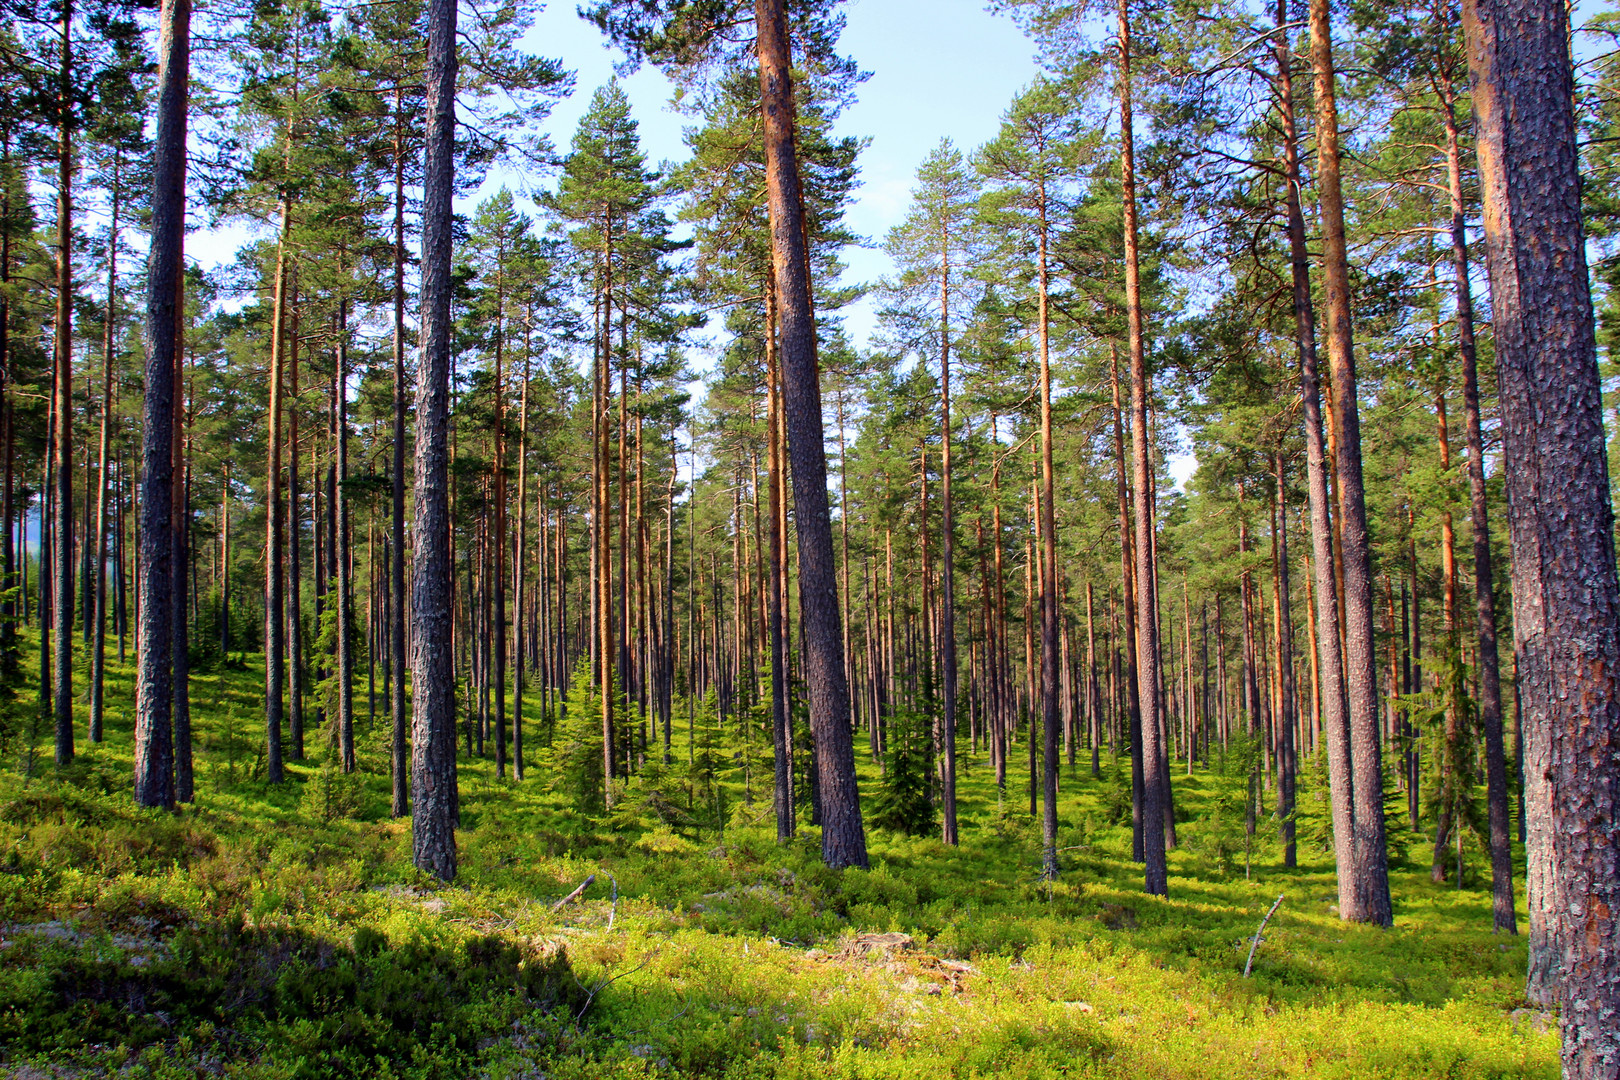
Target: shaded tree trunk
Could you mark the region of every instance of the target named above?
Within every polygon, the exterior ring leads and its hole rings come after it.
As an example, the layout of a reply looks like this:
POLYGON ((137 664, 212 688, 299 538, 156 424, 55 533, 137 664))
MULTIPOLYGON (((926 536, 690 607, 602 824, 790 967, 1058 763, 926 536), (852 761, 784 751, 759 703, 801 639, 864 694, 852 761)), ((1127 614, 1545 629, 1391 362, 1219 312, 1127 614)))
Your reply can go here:
POLYGON ((404 311, 405 304, 404 147, 402 92, 395 90, 393 265, 393 396, 391 502, 392 517, 388 556, 388 647, 389 671, 384 675, 388 683, 391 725, 391 816, 401 817, 409 812, 408 728, 406 714, 405 476, 405 417, 407 388, 404 311))
POLYGON ((1280 838, 1284 848, 1284 865, 1291 868, 1297 865, 1295 809, 1297 696, 1294 675, 1294 651, 1286 502, 1286 477, 1282 452, 1273 451, 1273 466, 1277 492, 1273 504, 1273 545, 1277 658, 1280 686, 1276 747, 1278 784, 1276 788, 1280 838))
POLYGON ((773 798, 779 843, 791 840, 796 830, 793 793, 793 770, 790 723, 786 702, 786 654, 783 569, 784 565, 782 516, 784 454, 783 449, 775 277, 771 272, 765 283, 765 326, 768 471, 768 538, 770 567, 767 579, 767 633, 770 655, 770 702, 773 745, 773 798))
POLYGON ((107 296, 103 342, 103 362, 98 455, 97 498, 95 518, 94 606, 86 612, 87 620, 93 620, 89 712, 89 738, 94 743, 103 739, 107 587, 106 582, 107 552, 107 518, 110 462, 109 443, 112 401, 112 378, 115 343, 118 245, 122 155, 120 150, 115 150, 110 198, 108 253, 107 296))
POLYGON ((183 270, 190 0, 165 0, 159 15, 157 129, 154 146, 148 282, 142 449, 141 549, 138 570, 144 595, 159 600, 141 605, 138 614, 134 779, 134 801, 143 806, 173 806, 175 799, 171 734, 171 604, 164 602, 172 587, 172 534, 165 526, 172 496, 173 461, 170 442, 175 402, 174 374, 181 313, 178 287, 183 270))
MULTIPOLYGON (((1057 879, 1057 820, 1059 708, 1058 666, 1059 658, 1051 387, 1048 298, 1048 208, 1044 181, 1039 190, 1039 231, 1037 242, 1038 311, 1038 342, 1040 373, 1040 492, 1038 520, 1042 546, 1039 581, 1041 632, 1040 686, 1043 743, 1042 812, 1043 875, 1048 881, 1057 879)), ((1030 733, 1033 752, 1034 731, 1030 733)))
MULTIPOLYGON (((954 575, 954 519, 953 515, 950 344, 950 280, 949 235, 942 238, 940 308, 941 348, 941 548, 941 618, 940 661, 943 675, 942 752, 941 773, 942 841, 954 846, 959 842, 956 791, 956 749, 958 674, 957 665, 954 575)), ((847 514, 841 514, 841 523, 844 529, 845 605, 847 611, 847 514)), ((847 481, 841 485, 841 499, 847 488, 847 481)))
POLYGON ((175 413, 173 418, 171 451, 174 463, 170 528, 173 532, 172 568, 174 573, 172 635, 173 748, 177 799, 182 802, 193 802, 194 792, 189 686, 188 570, 190 565, 189 538, 189 488, 186 437, 184 319, 185 300, 183 278, 177 284, 177 303, 181 316, 178 326, 175 353, 175 413))
POLYGON ((54 670, 55 760, 58 767, 70 763, 75 755, 72 707, 73 538, 72 453, 72 321, 73 317, 72 230, 74 160, 72 138, 73 55, 72 32, 73 3, 65 0, 62 5, 58 115, 57 282, 53 394, 56 419, 51 449, 55 488, 54 549, 54 670))
POLYGON ((455 166, 456 0, 429 0, 427 15, 427 80, 421 294, 422 351, 416 399, 417 439, 415 458, 411 661, 413 709, 412 732, 413 860, 417 868, 447 881, 455 877, 457 858, 454 831, 458 806, 454 732, 455 694, 450 536, 448 411, 451 333, 452 196, 455 166))
POLYGON ((284 349, 288 279, 287 252, 291 210, 284 195, 281 202, 280 244, 278 250, 270 346, 267 490, 264 647, 266 688, 267 775, 271 784, 283 781, 282 741, 285 631, 283 580, 283 517, 281 459, 283 396, 282 356, 284 349))
POLYGON ((289 726, 292 761, 302 761, 305 755, 304 707, 305 650, 302 598, 302 506, 299 469, 300 323, 301 309, 296 269, 292 275, 288 316, 290 320, 288 386, 291 398, 287 410, 287 437, 286 564, 287 588, 285 621, 289 726))
POLYGON ((354 668, 352 645, 353 594, 349 497, 345 487, 348 477, 348 440, 346 390, 348 377, 348 338, 347 299, 339 303, 335 384, 337 433, 334 505, 327 511, 335 516, 336 548, 335 565, 332 569, 337 579, 337 665, 339 742, 343 771, 352 773, 356 767, 352 687, 354 668))

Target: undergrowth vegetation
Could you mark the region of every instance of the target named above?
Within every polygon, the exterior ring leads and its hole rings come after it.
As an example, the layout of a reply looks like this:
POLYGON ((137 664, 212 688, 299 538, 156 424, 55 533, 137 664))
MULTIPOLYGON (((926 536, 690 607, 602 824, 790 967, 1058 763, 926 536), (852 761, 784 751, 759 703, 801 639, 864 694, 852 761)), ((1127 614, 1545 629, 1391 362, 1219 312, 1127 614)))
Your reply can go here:
MULTIPOLYGON (((1424 867, 1395 868, 1396 925, 1388 932, 1338 921, 1331 859, 1318 843, 1302 842, 1298 870, 1281 869, 1275 822, 1262 818, 1251 842, 1232 802, 1233 770, 1217 768, 1173 777, 1181 824, 1168 902, 1144 897, 1130 851, 1128 768, 1103 755, 1103 778, 1091 778, 1086 760, 1062 775, 1059 882, 1040 881, 1039 836, 1017 768, 1000 798, 983 754, 962 754, 960 849, 908 833, 916 800, 889 800, 894 828, 872 828, 872 870, 831 871, 821 865, 815 828, 779 847, 768 802, 768 756, 715 753, 713 722, 697 717, 691 749, 681 724, 672 757, 617 794, 614 816, 580 813, 566 785, 550 784, 537 749, 524 784, 496 780, 491 763, 462 755, 459 881, 442 887, 411 870, 408 821, 389 820, 384 724, 361 725, 361 771, 346 777, 319 750, 280 786, 266 785, 247 723, 260 710, 258 672, 224 664, 193 677, 198 800, 176 815, 135 809, 130 798, 129 669, 111 670, 107 738, 59 773, 32 752, 27 726, 9 745, 0 788, 0 1064, 15 1076, 248 1077, 641 1077, 824 1078, 953 1077, 1555 1077, 1557 1028, 1522 1001, 1524 943, 1492 935, 1488 891, 1433 886, 1424 867), (1285 897, 1242 977, 1260 918, 1280 893, 1285 897), (591 874, 596 879, 577 901, 553 907, 591 874)), ((1301 837, 1321 835, 1310 789, 1301 798, 1301 837)), ((877 768, 862 760, 863 791, 880 791, 877 768)))

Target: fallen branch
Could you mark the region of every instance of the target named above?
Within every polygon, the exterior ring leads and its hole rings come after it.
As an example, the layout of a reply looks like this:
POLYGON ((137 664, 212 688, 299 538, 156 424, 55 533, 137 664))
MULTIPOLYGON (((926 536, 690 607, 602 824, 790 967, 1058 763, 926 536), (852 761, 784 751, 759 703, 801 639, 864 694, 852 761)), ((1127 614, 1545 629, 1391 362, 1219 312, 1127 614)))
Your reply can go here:
POLYGON ((563 907, 580 898, 585 891, 596 880, 596 874, 590 874, 575 889, 553 906, 553 912, 559 911, 563 907))
POLYGON ((1261 940, 1261 936, 1269 920, 1283 901, 1284 897, 1281 893, 1263 919, 1252 940, 1251 945, 1243 974, 1244 979, 1249 977, 1255 952, 1261 940))

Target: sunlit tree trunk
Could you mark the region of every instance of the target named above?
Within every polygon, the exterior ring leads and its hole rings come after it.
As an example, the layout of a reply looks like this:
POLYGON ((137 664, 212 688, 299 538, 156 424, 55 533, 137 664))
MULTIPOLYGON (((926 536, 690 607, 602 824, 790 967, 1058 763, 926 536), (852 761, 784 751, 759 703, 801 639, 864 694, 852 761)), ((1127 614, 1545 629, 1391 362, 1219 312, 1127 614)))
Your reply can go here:
POLYGON ((1363 489, 1357 388, 1350 304, 1350 286, 1340 175, 1340 152, 1329 0, 1309 0, 1309 18, 1316 112, 1316 133, 1327 333, 1333 388, 1335 460, 1342 558, 1345 641, 1345 684, 1349 703, 1352 887, 1348 908, 1341 895, 1341 918, 1388 927, 1392 922, 1383 812, 1383 782, 1377 718, 1377 684, 1368 533, 1363 489))
POLYGON ((868 860, 856 781, 828 501, 809 254, 795 141, 795 123, 787 20, 782 0, 755 0, 767 186, 778 297, 784 407, 798 541, 802 642, 823 823, 823 858, 830 867, 867 866, 868 860))
POLYGON ((1620 850, 1612 840, 1620 793, 1615 747, 1620 740, 1620 583, 1617 578, 1592 305, 1586 261, 1566 8, 1556 0, 1466 0, 1462 15, 1472 77, 1491 286, 1513 559, 1514 627, 1525 746, 1526 807, 1529 824, 1531 943, 1529 997, 1540 1002, 1554 996, 1561 1007, 1565 1077, 1614 1077, 1620 1069, 1620 972, 1615 911, 1620 908, 1620 850), (1549 994, 1552 972, 1559 980, 1557 995, 1549 994))
POLYGON ((1153 895, 1167 895, 1164 817, 1168 793, 1161 761, 1164 755, 1159 718, 1162 710, 1154 550, 1154 513, 1147 409, 1151 392, 1145 352, 1145 336, 1139 277, 1131 73, 1131 32, 1127 2, 1121 0, 1118 9, 1119 85, 1121 112, 1121 160, 1124 219, 1124 261, 1131 383, 1136 592, 1136 663, 1143 765, 1142 833, 1146 891, 1153 895))
POLYGON ((1496 930, 1516 935, 1512 858, 1492 557, 1484 464, 1471 277, 1463 201, 1461 148, 1450 79, 1442 82, 1451 217, 1450 226, 1455 283, 1459 346, 1462 368, 1474 570, 1476 628, 1478 649, 1480 723, 1485 744, 1490 856, 1493 882, 1493 922, 1496 930))

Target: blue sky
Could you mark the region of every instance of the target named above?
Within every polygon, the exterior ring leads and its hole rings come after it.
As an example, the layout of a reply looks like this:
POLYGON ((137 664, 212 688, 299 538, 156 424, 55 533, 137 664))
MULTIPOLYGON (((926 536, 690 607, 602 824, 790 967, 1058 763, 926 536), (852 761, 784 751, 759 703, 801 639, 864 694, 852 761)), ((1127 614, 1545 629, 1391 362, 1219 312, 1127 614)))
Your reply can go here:
MULTIPOLYGON (((982 0, 854 0, 846 5, 848 27, 840 44, 871 77, 859 88, 859 101, 840 119, 839 132, 872 139, 861 160, 861 184, 847 218, 854 231, 876 243, 904 213, 915 171, 928 152, 946 135, 966 150, 990 139, 1013 95, 1036 76, 1032 45, 1007 17, 989 14, 982 0)), ((546 126, 555 144, 564 149, 595 88, 609 80, 618 57, 594 28, 577 17, 573 1, 553 2, 539 17, 524 43, 532 52, 559 58, 578 74, 575 95, 557 105, 546 126)), ((680 160, 688 156, 680 132, 691 120, 668 110, 671 86, 657 71, 645 67, 623 83, 640 122, 644 147, 651 160, 680 160)), ((846 253, 850 280, 872 280, 890 271, 889 261, 879 250, 853 249, 846 253)), ((873 326, 870 308, 863 303, 845 313, 856 343, 862 343, 873 326)))
MULTIPOLYGON (((984 0, 849 0, 845 6, 848 24, 840 45, 870 76, 839 123, 839 132, 871 139, 861 159, 861 182, 847 216, 853 230, 875 246, 904 214, 917 167, 941 138, 949 136, 965 152, 992 138, 1013 96, 1037 76, 1032 43, 1004 16, 990 14, 984 0)), ((619 53, 607 46, 598 31, 578 17, 574 0, 562 0, 541 11, 523 44, 533 53, 560 58, 576 75, 575 94, 557 104, 545 126, 556 146, 564 150, 595 89, 612 78, 619 53)), ((645 67, 622 81, 641 126, 643 144, 651 162, 686 158, 681 129, 692 121, 668 109, 672 87, 657 70, 645 67)), ((247 235, 240 227, 191 236, 187 253, 207 266, 229 260, 247 235)), ((874 246, 854 247, 845 252, 849 281, 873 281, 892 270, 888 258, 874 246)), ((503 182, 515 188, 552 185, 552 177, 519 177, 498 172, 457 208, 466 212, 503 182)), ((875 324, 870 302, 862 301, 844 311, 855 344, 865 344, 875 324)), ((1176 482, 1184 483, 1195 464, 1189 456, 1171 462, 1176 482)))
MULTIPOLYGON (((841 45, 871 77, 859 88, 859 101, 840 118, 839 133, 868 137, 872 141, 861 159, 861 183, 847 217, 853 230, 875 245, 904 213, 916 169, 942 137, 948 136, 966 151, 991 138, 1013 96, 1036 76, 1032 45, 1006 17, 989 14, 983 0, 851 0, 845 5, 849 23, 841 45)), ((595 89, 612 78, 619 56, 594 27, 577 17, 576 0, 559 0, 541 12, 522 43, 531 53, 558 58, 577 75, 575 93, 557 104, 544 126, 555 146, 564 151, 595 89)), ((622 81, 640 124, 644 148, 651 162, 686 158, 682 128, 693 121, 668 109, 672 88, 659 72, 647 66, 622 81)), ((218 229, 194 231, 187 240, 188 257, 209 268, 231 261, 255 232, 239 222, 218 229)), ((457 203, 464 214, 504 183, 516 191, 553 186, 555 177, 522 176, 496 169, 478 191, 457 203)), ((848 281, 871 281, 889 272, 890 263, 880 251, 867 247, 847 251, 848 281)), ((855 343, 863 345, 875 322, 869 305, 861 302, 844 312, 855 343)))

